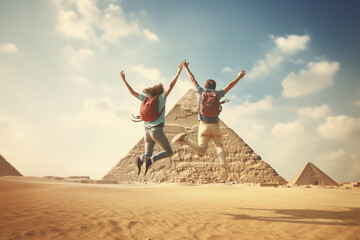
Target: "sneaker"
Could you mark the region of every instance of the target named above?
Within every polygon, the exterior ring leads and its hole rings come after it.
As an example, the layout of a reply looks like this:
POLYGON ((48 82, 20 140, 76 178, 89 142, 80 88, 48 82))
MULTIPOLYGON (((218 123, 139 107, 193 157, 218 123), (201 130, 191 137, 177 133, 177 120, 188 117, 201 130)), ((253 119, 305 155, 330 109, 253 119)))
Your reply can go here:
POLYGON ((176 135, 172 138, 171 143, 172 144, 176 143, 177 142, 185 142, 185 139, 186 133, 180 133, 176 135))
POLYGON ((143 173, 144 177, 148 171, 148 170, 152 163, 151 158, 147 156, 145 156, 144 159, 143 164, 145 165, 144 174, 143 173))
POLYGON ((135 161, 135 171, 137 175, 139 175, 141 171, 142 161, 140 156, 137 156, 136 160, 135 161))
POLYGON ((228 177, 228 175, 227 171, 226 166, 225 164, 221 164, 221 178, 223 182, 227 182, 226 181, 228 177))

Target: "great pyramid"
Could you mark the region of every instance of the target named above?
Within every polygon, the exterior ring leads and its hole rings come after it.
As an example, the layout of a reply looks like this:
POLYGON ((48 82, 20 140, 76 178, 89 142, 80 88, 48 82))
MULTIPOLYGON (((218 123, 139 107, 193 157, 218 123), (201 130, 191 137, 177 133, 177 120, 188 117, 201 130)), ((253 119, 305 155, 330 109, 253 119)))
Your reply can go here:
POLYGON ((308 162, 303 169, 300 170, 288 183, 288 185, 292 186, 311 185, 315 185, 334 186, 338 186, 338 184, 318 168, 313 164, 310 162, 308 162))
MULTIPOLYGON (((191 150, 188 146, 177 143, 172 146, 174 153, 173 157, 160 160, 154 163, 150 168, 146 176, 139 176, 135 174, 134 159, 139 155, 144 154, 144 141, 143 137, 130 151, 127 155, 120 160, 103 178, 104 181, 119 182, 179 182, 202 183, 213 183, 220 182, 219 171, 219 164, 214 144, 210 144, 205 156, 200 157, 191 150)), ((223 135, 223 141, 225 150, 229 176, 228 180, 237 183, 261 183, 286 184, 285 179, 278 175, 272 167, 261 159, 233 130, 228 127, 220 120, 220 124, 223 135)), ((191 139, 197 140, 198 127, 197 108, 197 101, 195 91, 190 89, 175 105, 166 116, 164 131, 170 142, 174 135, 186 131, 191 139)), ((159 152, 160 148, 156 143, 154 152, 159 152)))
POLYGON ((8 162, 5 159, 1 154, 0 156, 0 176, 22 176, 22 174, 18 171, 8 162))

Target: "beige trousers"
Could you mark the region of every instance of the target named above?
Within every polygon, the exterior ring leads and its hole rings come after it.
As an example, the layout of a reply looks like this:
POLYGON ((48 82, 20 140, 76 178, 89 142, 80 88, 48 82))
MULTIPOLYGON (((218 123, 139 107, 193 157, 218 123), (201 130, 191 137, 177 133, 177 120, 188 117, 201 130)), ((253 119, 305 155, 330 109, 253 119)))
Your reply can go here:
POLYGON ((201 121, 200 120, 198 135, 198 143, 195 142, 187 137, 184 140, 187 145, 200 156, 201 156, 205 155, 208 145, 209 141, 212 140, 216 148, 216 149, 219 159, 220 164, 225 164, 225 152, 223 146, 222 137, 219 123, 208 123, 201 121))

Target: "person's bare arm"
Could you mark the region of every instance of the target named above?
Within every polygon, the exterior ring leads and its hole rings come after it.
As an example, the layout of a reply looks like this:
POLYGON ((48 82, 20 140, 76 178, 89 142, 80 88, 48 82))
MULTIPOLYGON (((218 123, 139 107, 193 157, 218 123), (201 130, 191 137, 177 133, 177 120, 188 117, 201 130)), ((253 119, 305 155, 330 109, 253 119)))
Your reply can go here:
POLYGON ((198 85, 198 84, 193 75, 189 69, 188 66, 189 62, 185 62, 187 61, 185 60, 183 61, 183 65, 186 71, 188 76, 192 83, 193 83, 194 87, 197 87, 198 85))
POLYGON ((124 83, 128 89, 131 94, 132 95, 137 98, 138 98, 139 93, 133 90, 132 88, 128 83, 125 78, 125 74, 123 70, 120 72, 120 75, 124 83))
POLYGON ((245 70, 241 70, 243 71, 239 72, 238 76, 223 89, 225 92, 225 94, 236 85, 240 79, 244 77, 246 73, 245 70))
POLYGON ((178 67, 178 71, 174 78, 173 79, 167 91, 166 92, 166 97, 168 97, 168 96, 172 90, 175 85, 180 74, 183 67, 183 66, 182 62, 181 62, 178 67))

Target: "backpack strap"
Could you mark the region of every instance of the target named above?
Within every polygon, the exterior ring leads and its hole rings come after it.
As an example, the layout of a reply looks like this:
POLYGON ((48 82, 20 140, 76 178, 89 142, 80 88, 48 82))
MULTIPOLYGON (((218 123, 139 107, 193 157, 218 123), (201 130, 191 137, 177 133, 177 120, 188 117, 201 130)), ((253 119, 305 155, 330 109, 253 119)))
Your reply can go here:
POLYGON ((165 106, 164 106, 159 113, 159 117, 160 117, 162 113, 165 108, 165 106))
POLYGON ((222 109, 222 106, 221 105, 226 103, 229 102, 229 99, 224 99, 224 100, 220 102, 219 112, 220 111, 221 113, 222 109))
POLYGON ((224 104, 230 101, 228 100, 230 99, 224 99, 224 100, 220 102, 220 105, 224 104))
POLYGON ((139 115, 138 116, 134 116, 132 113, 132 118, 129 119, 134 122, 139 122, 143 121, 143 119, 142 121, 139 115))

